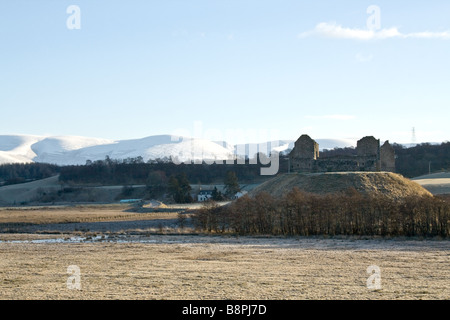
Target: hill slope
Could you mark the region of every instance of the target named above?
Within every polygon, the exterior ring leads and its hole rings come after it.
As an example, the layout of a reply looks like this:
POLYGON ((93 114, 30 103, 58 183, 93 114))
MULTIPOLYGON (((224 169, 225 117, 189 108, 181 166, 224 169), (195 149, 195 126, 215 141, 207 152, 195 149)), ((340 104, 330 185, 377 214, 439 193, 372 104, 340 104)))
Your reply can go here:
POLYGON ((58 176, 52 177, 36 181, 25 183, 0 187, 0 206, 11 205, 20 205, 18 204, 29 202, 37 198, 39 193, 44 192, 56 191, 61 188, 58 180, 58 176))
POLYGON ((234 158, 233 152, 209 140, 164 135, 152 136, 140 139, 122 140, 112 140, 71 136, 52 137, 32 136, 0 136, 0 163, 20 163, 37 162, 61 165, 83 165, 88 160, 103 160, 108 156, 113 159, 135 158, 141 156, 144 161, 160 158, 171 158, 181 161, 205 159, 218 159, 225 160, 234 158))
POLYGON ((384 194, 393 199, 416 195, 418 196, 427 195, 431 196, 431 193, 418 184, 398 174, 387 172, 334 172, 332 173, 288 174, 280 175, 264 183, 252 190, 249 194, 253 196, 260 192, 267 192, 275 197, 279 197, 296 187, 304 191, 312 193, 323 194, 339 192, 344 192, 350 188, 354 188, 359 192, 366 194, 384 194))
POLYGON ((434 195, 443 194, 450 194, 450 172, 441 172, 413 178, 412 180, 419 184, 429 191, 434 195))

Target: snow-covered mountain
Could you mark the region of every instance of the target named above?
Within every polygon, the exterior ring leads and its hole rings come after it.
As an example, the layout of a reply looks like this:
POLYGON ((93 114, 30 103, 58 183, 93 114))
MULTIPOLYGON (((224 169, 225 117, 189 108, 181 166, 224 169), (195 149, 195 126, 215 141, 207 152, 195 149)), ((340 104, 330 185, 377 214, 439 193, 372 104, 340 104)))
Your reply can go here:
MULTIPOLYGON (((267 142, 259 143, 239 144, 234 147, 235 154, 242 156, 243 155, 253 157, 255 153, 260 152, 265 153, 269 152, 273 150, 281 153, 286 152, 294 148, 295 140, 276 140, 267 142)), ((356 147, 356 140, 346 139, 316 139, 316 141, 319 145, 320 152, 325 149, 329 149, 349 147, 356 147)))
MULTIPOLYGON (((158 136, 152 136, 141 139, 125 140, 117 141, 112 143, 96 145, 67 152, 63 158, 57 164, 84 164, 88 160, 103 160, 108 156, 112 159, 118 159, 135 158, 141 156, 144 161, 167 158, 179 162, 209 160, 224 159, 233 159, 233 153, 217 144, 207 140, 182 137, 177 137, 169 135, 162 135, 158 136)), ((38 158, 38 162, 49 162, 49 159, 38 158)))
MULTIPOLYGON (((172 159, 179 162, 209 160, 224 160, 233 159, 236 155, 253 157, 255 153, 260 152, 266 153, 274 150, 282 152, 293 148, 294 141, 288 140, 280 140, 261 143, 255 143, 232 145, 224 141, 213 141, 168 135, 157 135, 140 139, 124 140, 114 140, 73 136, 50 136, 18 135, 0 135, 0 164, 9 163, 20 163, 37 162, 64 165, 84 164, 88 161, 104 160, 107 156, 113 159, 121 159, 141 157, 146 161, 161 158, 172 159)), ((349 140, 325 139, 317 139, 320 149, 328 148, 353 146, 357 143, 349 140)))
POLYGON ((38 136, 24 135, 0 135, 0 163, 23 163, 30 162, 30 159, 34 158, 37 155, 32 151, 31 146, 43 138, 38 136))
POLYGON ((41 136, 9 135, 0 137, 0 163, 23 163, 34 162, 49 163, 61 165, 85 164, 87 160, 103 160, 108 156, 112 159, 121 159, 142 157, 144 161, 161 158, 170 158, 178 162, 222 159, 233 159, 234 155, 231 150, 211 141, 166 135, 151 136, 142 139, 124 140, 112 140, 71 136, 49 137, 41 136))

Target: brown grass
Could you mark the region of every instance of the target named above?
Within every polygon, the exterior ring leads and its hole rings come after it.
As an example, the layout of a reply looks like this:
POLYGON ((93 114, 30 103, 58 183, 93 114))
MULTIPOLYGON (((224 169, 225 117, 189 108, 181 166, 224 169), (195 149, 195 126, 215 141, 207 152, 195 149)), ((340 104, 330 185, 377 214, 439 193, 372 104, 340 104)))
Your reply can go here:
POLYGON ((433 194, 435 195, 446 194, 450 194, 450 178, 434 178, 432 179, 415 179, 414 181, 422 186, 433 194))
POLYGON ((62 223, 91 222, 112 221, 119 221, 165 219, 173 219, 177 217, 177 212, 149 212, 145 213, 127 212, 129 207, 121 205, 104 205, 100 206, 82 206, 59 208, 60 207, 53 208, 49 207, 45 208, 20 208, 0 209, 0 224, 39 224, 62 223))
POLYGON ((295 173, 289 174, 282 174, 262 184, 251 191, 249 195, 253 196, 261 192, 266 192, 275 197, 281 197, 296 187, 306 192, 320 194, 343 192, 351 188, 353 188, 362 193, 375 195, 380 193, 392 198, 397 199, 410 196, 418 196, 431 195, 431 193, 418 184, 398 174, 387 172, 334 172, 330 173, 322 173, 300 174, 295 173))
MULTIPOLYGON (((23 242, 35 239, 62 238, 69 237, 74 234, 0 234, 0 299, 130 299, 134 300, 153 299, 161 300, 224 299, 259 299, 263 300, 306 299, 450 299, 450 260, 449 256, 450 242, 433 240, 355 240, 356 238, 261 237, 257 238, 217 236, 169 235, 126 236, 127 241, 141 239, 153 241, 148 243, 114 241, 121 235, 112 235, 108 242, 54 243, 35 243, 23 242), (371 264, 381 267, 382 290, 372 291, 366 287, 367 269, 371 264), (81 271, 81 290, 69 290, 66 284, 68 278, 67 269, 69 265, 78 265, 81 271), (23 240, 19 244, 12 240, 23 240)), ((0 210, 0 222, 54 223, 72 221, 98 221, 120 219, 164 219, 176 217, 178 213, 141 213, 125 212, 122 206, 88 207, 72 208, 0 210)))
POLYGON ((255 239, 243 238, 232 241, 222 238, 212 238, 201 243, 186 239, 185 243, 106 243, 48 244, 0 243, 0 299, 176 299, 264 299, 268 300, 291 299, 450 299, 450 261, 448 255, 449 243, 444 241, 395 241, 319 239, 255 239), (367 269, 369 265, 377 265, 381 268, 382 290, 372 291, 366 287, 367 269), (81 271, 81 290, 69 290, 66 285, 68 276, 66 272, 68 265, 78 265, 81 271))

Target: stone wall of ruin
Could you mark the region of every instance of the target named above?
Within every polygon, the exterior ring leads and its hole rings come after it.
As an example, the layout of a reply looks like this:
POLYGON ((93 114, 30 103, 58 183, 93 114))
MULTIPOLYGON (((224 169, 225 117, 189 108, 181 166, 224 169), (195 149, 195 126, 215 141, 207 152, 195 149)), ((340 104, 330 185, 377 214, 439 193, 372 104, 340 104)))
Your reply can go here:
POLYGON ((388 141, 380 148, 380 141, 371 136, 360 139, 357 143, 357 156, 342 156, 319 159, 319 145, 307 135, 302 135, 296 142, 294 148, 289 156, 290 164, 290 170, 294 172, 321 172, 354 171, 395 171, 395 153, 393 148, 388 141))
POLYGON ((381 169, 382 171, 386 171, 395 172, 395 151, 393 147, 389 143, 389 141, 386 141, 380 149, 380 155, 381 169))

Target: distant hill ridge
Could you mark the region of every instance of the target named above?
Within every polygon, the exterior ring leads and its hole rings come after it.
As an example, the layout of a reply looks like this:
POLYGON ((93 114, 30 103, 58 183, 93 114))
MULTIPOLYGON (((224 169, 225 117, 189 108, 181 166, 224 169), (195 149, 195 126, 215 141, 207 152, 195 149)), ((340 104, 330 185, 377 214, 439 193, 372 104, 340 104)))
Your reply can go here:
MULTIPOLYGON (((113 159, 121 159, 142 157, 144 161, 167 158, 175 158, 181 161, 191 160, 218 159, 222 160, 233 159, 236 155, 253 157, 255 153, 260 152, 266 153, 274 150, 281 152, 291 149, 294 141, 288 140, 279 140, 267 142, 232 145, 224 141, 212 141, 201 139, 168 135, 158 135, 146 137, 141 139, 117 140, 72 136, 46 136, 24 135, 0 135, 0 164, 13 163, 28 163, 33 162, 48 163, 60 165, 82 165, 89 161, 104 160, 107 156, 113 159)), ((352 140, 326 139, 321 139, 321 145, 331 148, 352 146, 352 140)))

